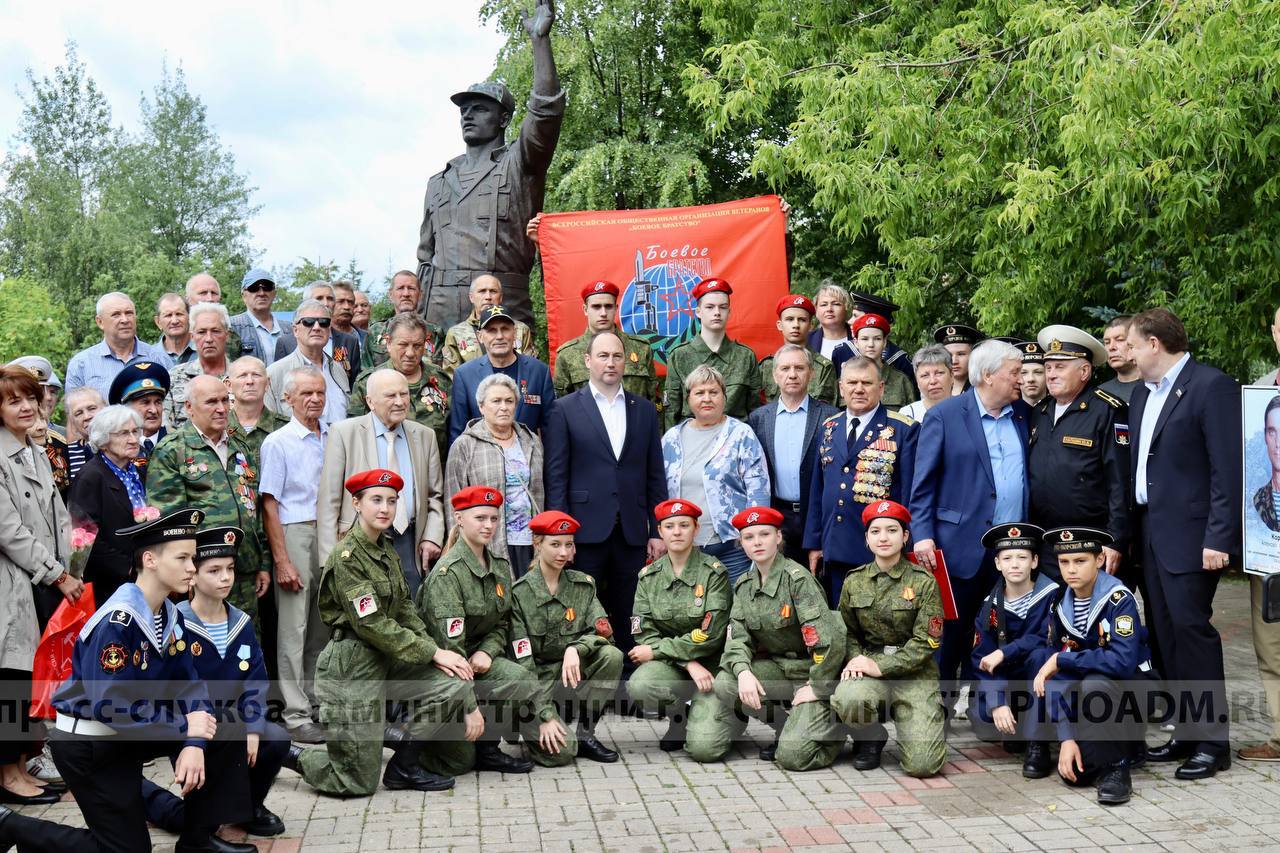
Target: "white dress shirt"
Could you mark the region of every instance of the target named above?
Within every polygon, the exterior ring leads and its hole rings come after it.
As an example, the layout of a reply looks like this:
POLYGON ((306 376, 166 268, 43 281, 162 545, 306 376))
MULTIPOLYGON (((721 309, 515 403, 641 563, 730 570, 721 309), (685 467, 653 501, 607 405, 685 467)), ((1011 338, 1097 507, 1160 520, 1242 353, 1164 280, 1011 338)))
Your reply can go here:
POLYGON ((615 458, 620 458, 626 435, 626 408, 625 395, 621 385, 617 389, 615 395, 611 400, 589 380, 590 390, 606 429, 615 458))
POLYGON ((1145 404, 1138 434, 1137 448, 1138 458, 1135 477, 1135 500, 1140 505, 1148 505, 1147 480, 1147 462, 1157 421, 1177 379, 1190 358, 1190 353, 1185 353, 1157 383, 1144 382, 1150 393, 1145 404))
POLYGON ((854 418, 859 422, 855 439, 859 439, 869 426, 870 416, 875 412, 875 408, 859 415, 852 412, 846 409, 846 440, 849 440, 854 418))

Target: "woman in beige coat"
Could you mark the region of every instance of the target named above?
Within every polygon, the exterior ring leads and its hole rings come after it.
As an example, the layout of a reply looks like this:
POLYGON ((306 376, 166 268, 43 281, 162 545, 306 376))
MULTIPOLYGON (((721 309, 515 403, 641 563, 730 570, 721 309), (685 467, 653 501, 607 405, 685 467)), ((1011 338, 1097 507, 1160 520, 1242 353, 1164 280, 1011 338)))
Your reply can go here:
MULTIPOLYGON (((55 488, 49 463, 44 451, 30 440, 26 433, 38 417, 41 389, 33 375, 21 367, 0 367, 0 689, 6 702, 30 698, 33 658, 40 637, 32 585, 55 586, 67 600, 76 600, 83 593, 83 584, 67 571, 70 536, 69 515, 55 488)), ((26 772, 26 756, 39 750, 38 738, 24 716, 0 718, 0 804, 35 804, 56 802, 61 794, 26 772)))

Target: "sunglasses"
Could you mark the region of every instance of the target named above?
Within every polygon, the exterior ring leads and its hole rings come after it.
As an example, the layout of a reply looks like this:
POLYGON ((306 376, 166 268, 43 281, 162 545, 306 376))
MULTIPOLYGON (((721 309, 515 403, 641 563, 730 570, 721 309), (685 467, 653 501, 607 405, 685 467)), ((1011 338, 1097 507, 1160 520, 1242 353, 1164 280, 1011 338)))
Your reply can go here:
POLYGON ((266 281, 263 281, 252 284, 246 288, 246 291, 251 293, 272 292, 276 289, 274 284, 266 281))
POLYGON ((331 318, 323 317, 306 317, 297 319, 297 322, 306 327, 311 328, 318 325, 322 328, 329 328, 331 324, 331 318))

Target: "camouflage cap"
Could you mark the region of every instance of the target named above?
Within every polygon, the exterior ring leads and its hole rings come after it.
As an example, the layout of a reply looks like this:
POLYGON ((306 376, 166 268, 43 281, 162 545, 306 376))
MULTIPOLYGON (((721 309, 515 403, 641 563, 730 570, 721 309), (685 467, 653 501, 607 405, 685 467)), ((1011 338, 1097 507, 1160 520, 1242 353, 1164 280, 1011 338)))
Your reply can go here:
POLYGON ((495 101, 508 113, 513 113, 515 108, 514 99, 507 87, 502 82, 486 81, 479 83, 473 84, 464 91, 452 95, 450 99, 454 104, 461 106, 465 101, 478 97, 486 98, 495 101))

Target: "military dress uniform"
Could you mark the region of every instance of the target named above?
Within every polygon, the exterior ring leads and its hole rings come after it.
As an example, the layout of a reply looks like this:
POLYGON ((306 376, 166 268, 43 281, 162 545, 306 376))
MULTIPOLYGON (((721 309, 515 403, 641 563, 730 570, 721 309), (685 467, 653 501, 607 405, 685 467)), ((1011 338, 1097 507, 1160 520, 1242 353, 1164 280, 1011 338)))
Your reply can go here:
MULTIPOLYGON (((806 391, 812 397, 834 405, 838 397, 838 378, 832 362, 820 353, 810 352, 813 363, 813 375, 806 391)), ((763 393, 766 401, 776 401, 780 394, 780 389, 773 377, 774 356, 770 355, 759 362, 759 372, 761 379, 763 393)))
POLYGON ((562 766, 571 762, 578 753, 578 740, 572 731, 566 731, 566 745, 555 755, 543 750, 538 741, 537 724, 553 718, 573 705, 572 713, 561 713, 567 719, 589 720, 592 725, 616 690, 623 665, 623 655, 612 640, 613 630, 603 606, 596 595, 595 582, 589 575, 570 569, 563 570, 556 593, 551 592, 539 567, 535 565, 511 586, 513 603, 510 655, 537 676, 539 696, 534 702, 535 719, 521 729, 532 760, 543 766, 562 766), (575 690, 561 685, 561 671, 565 652, 570 645, 576 648, 580 659, 582 680, 575 690))
MULTIPOLYGON (((925 777, 939 773, 946 756, 943 709, 939 693, 939 671, 933 655, 941 646, 943 614, 938 585, 930 571, 900 556, 893 566, 885 569, 873 561, 850 572, 844 582, 839 607, 846 633, 844 662, 863 654, 876 663, 882 676, 851 678, 840 681, 830 702, 841 720, 854 729, 860 756, 875 753, 875 766, 887 735, 880 723, 881 716, 890 713, 895 723, 903 771, 910 776, 925 777)), ((909 526, 910 515, 896 502, 884 501, 867 507, 862 516, 864 528, 877 518, 892 517, 909 526)))
MULTIPOLYGON (((319 615, 332 632, 316 663, 315 689, 320 705, 320 720, 327 732, 325 748, 304 750, 297 759, 297 769, 310 785, 323 793, 340 796, 368 796, 375 791, 381 766, 386 697, 408 703, 413 710, 408 742, 400 748, 383 778, 384 785, 393 788, 452 787, 452 780, 432 786, 413 785, 415 763, 432 773, 450 777, 469 768, 452 762, 447 736, 457 736, 456 721, 468 693, 462 681, 447 675, 431 664, 438 648, 414 608, 395 548, 385 533, 372 542, 358 521, 336 546, 323 566, 318 594, 319 615)), ((377 482, 387 473, 375 471, 357 474, 347 480, 347 491, 360 492, 358 478, 375 474, 370 485, 404 484, 394 473, 384 482, 377 482)))
POLYGON ((696 367, 704 364, 719 371, 725 382, 725 414, 745 422, 750 411, 760 405, 762 388, 759 364, 752 348, 725 337, 718 351, 713 352, 699 334, 671 350, 667 358, 667 372, 663 396, 663 429, 668 429, 691 416, 684 387, 684 378, 696 367))
MULTIPOLYGON (((447 462, 449 405, 452 386, 451 378, 443 369, 424 358, 422 362, 422 370, 418 381, 409 385, 410 405, 408 419, 434 431, 440 453, 441 467, 447 462)), ((356 378, 348 404, 348 417, 362 416, 370 411, 367 399, 367 387, 369 378, 376 370, 391 367, 385 361, 377 367, 366 369, 356 378)))
POLYGON ((164 513, 183 506, 201 507, 210 526, 235 526, 245 532, 236 555, 236 577, 228 602, 257 619, 258 599, 255 593, 255 576, 258 571, 272 572, 272 562, 262 524, 257 488, 258 468, 256 456, 242 437, 228 430, 226 464, 193 425, 189 422, 167 436, 155 450, 149 462, 146 484, 149 502, 164 513))
MULTIPOLYGON (((624 349, 623 387, 626 391, 656 403, 660 402, 653 355, 650 345, 642 339, 622 333, 615 328, 614 332, 622 341, 624 349)), ((555 359, 554 386, 557 398, 563 397, 585 386, 589 380, 589 372, 584 361, 592 333, 588 332, 560 345, 556 350, 555 359)))
MULTIPOLYGON (((449 328, 444 337, 442 359, 442 367, 450 378, 458 366, 481 356, 486 352, 478 336, 479 326, 478 312, 474 310, 467 319, 449 328)), ((519 320, 514 320, 516 329, 515 352, 538 356, 532 331, 528 325, 519 320)))
MULTIPOLYGON (((360 370, 365 371, 385 363, 389 360, 388 346, 389 336, 387 329, 388 321, 381 321, 370 324, 360 355, 360 370)), ((440 326, 425 319, 427 327, 427 337, 425 342, 424 359, 438 366, 442 363, 444 334, 440 326)))

